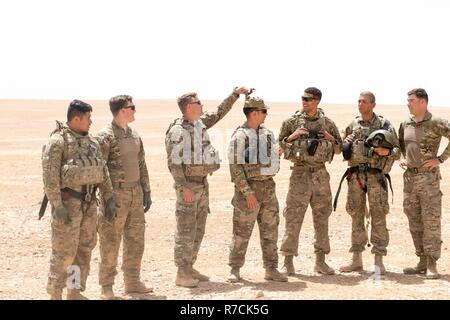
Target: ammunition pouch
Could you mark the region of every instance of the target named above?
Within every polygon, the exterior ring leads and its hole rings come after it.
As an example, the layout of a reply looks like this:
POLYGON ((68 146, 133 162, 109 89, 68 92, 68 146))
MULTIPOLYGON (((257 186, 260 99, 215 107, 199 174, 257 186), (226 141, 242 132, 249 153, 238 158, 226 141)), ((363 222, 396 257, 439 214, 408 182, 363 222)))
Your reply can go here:
MULTIPOLYGON (((383 174, 389 173, 392 168, 393 164, 395 160, 389 157, 384 156, 380 156, 373 151, 373 148, 369 147, 363 140, 358 140, 350 144, 344 144, 344 151, 348 152, 349 148, 351 152, 351 158, 345 160, 351 160, 352 165, 367 164, 371 168, 375 168, 381 170, 383 174)), ((346 155, 344 153, 344 160, 346 155)))
POLYGON ((101 160, 95 157, 87 157, 85 156, 80 158, 70 159, 62 166, 62 186, 75 186, 92 185, 96 185, 102 183, 104 179, 104 171, 103 164, 101 160))
POLYGON ((189 177, 204 177, 216 171, 220 168, 220 164, 219 163, 215 163, 213 164, 209 164, 189 165, 185 165, 185 175, 189 177))
POLYGON ((319 162, 324 163, 328 161, 331 162, 333 158, 334 154, 334 150, 332 142, 324 139, 298 139, 286 148, 284 158, 290 160, 294 162, 307 161, 319 162))

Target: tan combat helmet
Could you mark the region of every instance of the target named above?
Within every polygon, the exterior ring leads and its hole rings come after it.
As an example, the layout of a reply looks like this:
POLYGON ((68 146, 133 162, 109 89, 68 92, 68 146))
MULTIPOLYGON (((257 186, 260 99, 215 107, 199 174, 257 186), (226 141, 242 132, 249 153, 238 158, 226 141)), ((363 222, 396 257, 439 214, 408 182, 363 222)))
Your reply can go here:
POLYGON ((390 149, 392 150, 395 146, 395 137, 393 133, 387 130, 381 129, 380 129, 371 133, 366 140, 366 142, 369 146, 374 147, 381 147, 385 148, 390 149))

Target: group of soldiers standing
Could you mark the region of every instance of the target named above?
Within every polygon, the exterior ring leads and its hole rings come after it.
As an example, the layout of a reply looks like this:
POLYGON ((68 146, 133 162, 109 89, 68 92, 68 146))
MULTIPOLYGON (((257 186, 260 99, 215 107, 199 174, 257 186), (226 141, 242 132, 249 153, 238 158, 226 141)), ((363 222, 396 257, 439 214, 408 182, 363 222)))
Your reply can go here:
MULTIPOLYGON (((168 167, 173 177, 176 196, 176 221, 174 259, 177 269, 176 286, 196 287, 200 281, 208 281, 209 277, 194 268, 204 234, 209 209, 209 188, 207 177, 220 168, 219 154, 212 145, 207 130, 223 118, 242 94, 246 97, 243 110, 246 120, 233 134, 229 145, 228 156, 231 179, 235 186, 233 200, 233 227, 229 258, 230 273, 226 280, 233 282, 241 281, 240 269, 244 266, 246 252, 254 225, 258 223, 266 280, 286 282, 295 273, 294 256, 298 255, 299 234, 307 207, 311 205, 315 235, 314 249, 316 256, 315 271, 328 276, 336 273, 324 260, 330 251, 328 221, 333 209, 330 176, 324 164, 342 152, 349 166, 342 178, 348 181, 346 210, 352 218, 351 263, 340 268, 341 272, 363 271, 362 253, 368 241, 365 219, 370 216, 372 228, 370 239, 375 260, 375 272, 386 273, 382 258, 386 255, 389 236, 386 226, 390 180, 389 173, 394 162, 404 155, 400 165, 404 170, 404 206, 419 263, 415 267, 403 269, 405 274, 425 274, 429 278, 439 278, 436 265, 441 249, 441 198, 439 165, 450 156, 450 143, 441 155, 437 154, 442 137, 450 138, 450 127, 447 121, 434 116, 427 110, 428 94, 421 88, 408 91, 408 106, 412 117, 401 124, 398 137, 392 124, 385 118, 374 113, 375 96, 367 91, 360 94, 358 104, 360 115, 351 122, 341 137, 335 124, 319 106, 322 94, 319 89, 312 87, 305 89, 302 99, 303 108, 283 122, 278 140, 263 124, 269 108, 261 98, 251 97, 252 90, 237 86, 213 113, 203 112, 203 106, 196 93, 183 94, 177 101, 182 115, 171 124, 166 133, 166 146, 168 167), (279 170, 282 154, 293 165, 284 212, 285 230, 280 252, 284 259, 282 270, 278 272, 278 246, 279 207, 273 178, 279 170)), ((45 194, 52 207, 52 253, 47 290, 52 299, 62 299, 62 289, 68 284, 67 299, 82 299, 89 270, 90 258, 99 232, 101 258, 99 272, 102 299, 115 299, 113 288, 120 244, 123 238, 123 270, 126 293, 147 293, 153 290, 140 280, 140 270, 144 247, 145 215, 152 203, 143 143, 137 132, 127 125, 134 120, 135 107, 131 96, 122 95, 109 99, 113 120, 93 138, 89 133, 91 105, 75 99, 69 106, 66 125, 59 122, 43 151, 43 173, 45 194), (78 282, 67 281, 67 269, 78 265, 78 282), (97 202, 101 206, 97 220, 97 202)), ((334 203, 335 209, 340 185, 334 203)))

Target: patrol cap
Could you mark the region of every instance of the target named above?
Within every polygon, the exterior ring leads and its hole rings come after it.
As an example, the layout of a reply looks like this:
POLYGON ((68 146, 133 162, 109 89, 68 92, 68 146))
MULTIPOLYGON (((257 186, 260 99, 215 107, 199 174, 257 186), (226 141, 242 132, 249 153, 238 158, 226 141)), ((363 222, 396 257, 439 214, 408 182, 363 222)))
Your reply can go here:
POLYGON ((255 111, 266 110, 270 109, 269 108, 264 102, 264 100, 258 97, 250 97, 245 100, 244 109, 251 109, 255 111))

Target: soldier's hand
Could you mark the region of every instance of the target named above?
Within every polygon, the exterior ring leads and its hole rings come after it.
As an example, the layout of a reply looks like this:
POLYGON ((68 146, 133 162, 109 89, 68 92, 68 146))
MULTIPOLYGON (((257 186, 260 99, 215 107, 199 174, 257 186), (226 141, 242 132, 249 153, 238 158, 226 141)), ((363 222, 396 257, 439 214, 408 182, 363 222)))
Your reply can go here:
POLYGON ((252 211, 256 210, 258 205, 258 202, 256 197, 254 193, 249 193, 246 197, 247 205, 248 209, 252 211))
POLYGON ((355 136, 354 134, 350 134, 344 139, 344 143, 353 143, 355 136))
POLYGON ((248 91, 249 90, 245 87, 236 87, 233 92, 239 95, 242 94, 246 94, 248 91))
POLYGON ((104 211, 105 212, 104 215, 107 220, 111 222, 116 218, 117 214, 117 206, 114 197, 111 197, 106 201, 104 211))
POLYGON ((287 138, 287 142, 291 142, 291 141, 295 140, 302 135, 308 134, 308 129, 304 128, 298 128, 287 138))
POLYGON ((374 152, 380 156, 389 156, 390 152, 390 150, 386 148, 380 147, 376 147, 372 150, 374 150, 374 152))
POLYGON ((424 160, 423 167, 430 169, 428 170, 431 170, 435 168, 439 167, 440 163, 441 164, 439 160, 437 159, 430 159, 425 161, 424 160))
POLYGON ((150 192, 144 192, 143 197, 144 213, 146 213, 150 208, 152 203, 151 196, 150 192))
POLYGON ((57 206, 52 213, 54 219, 64 222, 65 224, 69 224, 71 221, 68 210, 63 206, 57 206))
POLYGON ((406 170, 407 168, 407 164, 406 160, 402 160, 399 162, 399 166, 403 169, 406 170))
POLYGON ((183 198, 186 203, 192 203, 194 198, 194 194, 192 190, 186 187, 183 187, 182 194, 183 192, 183 198))
POLYGON ((284 152, 284 151, 279 144, 275 144, 277 145, 274 145, 274 152, 279 156, 281 156, 284 152))

